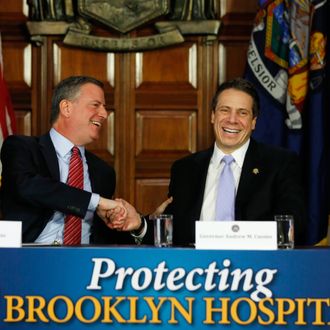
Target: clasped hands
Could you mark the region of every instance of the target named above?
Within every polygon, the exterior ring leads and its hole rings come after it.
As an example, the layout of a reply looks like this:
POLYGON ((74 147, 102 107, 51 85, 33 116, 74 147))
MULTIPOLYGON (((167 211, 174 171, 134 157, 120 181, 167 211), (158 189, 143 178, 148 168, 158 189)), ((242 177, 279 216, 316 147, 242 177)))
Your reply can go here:
MULTIPOLYGON (((133 231, 138 229, 141 225, 142 220, 140 215, 132 205, 126 201, 122 199, 118 199, 112 200, 101 197, 96 211, 98 215, 105 223, 110 229, 114 229, 120 231, 133 231)), ((172 196, 160 204, 157 208, 150 216, 154 216, 163 213, 165 209, 172 201, 172 196)))
POLYGON ((124 200, 120 199, 112 200, 101 197, 96 211, 98 215, 105 223, 110 229, 114 229, 120 231, 132 231, 138 228, 141 224, 141 219, 139 214, 138 214, 133 206, 124 200))

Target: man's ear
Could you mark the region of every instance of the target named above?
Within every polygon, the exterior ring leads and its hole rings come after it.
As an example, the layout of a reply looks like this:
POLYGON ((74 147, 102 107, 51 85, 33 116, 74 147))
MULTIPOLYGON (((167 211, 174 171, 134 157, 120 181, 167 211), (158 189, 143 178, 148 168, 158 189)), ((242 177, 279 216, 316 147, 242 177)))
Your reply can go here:
POLYGON ((255 129, 257 120, 257 117, 254 117, 252 121, 252 131, 255 129))
POLYGON ((61 115, 65 117, 66 118, 70 117, 71 111, 71 104, 69 100, 68 100, 65 99, 60 102, 59 107, 61 115))
POLYGON ((214 124, 214 119, 215 113, 216 112, 212 111, 211 116, 211 124, 214 124))

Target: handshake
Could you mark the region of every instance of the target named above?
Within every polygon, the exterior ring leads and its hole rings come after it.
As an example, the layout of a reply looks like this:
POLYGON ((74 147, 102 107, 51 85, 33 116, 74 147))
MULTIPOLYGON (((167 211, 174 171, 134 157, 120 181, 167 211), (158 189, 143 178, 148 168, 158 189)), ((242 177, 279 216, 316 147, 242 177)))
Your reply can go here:
MULTIPOLYGON (((101 197, 96 211, 98 215, 106 224, 110 229, 114 229, 120 231, 132 231, 136 230, 140 228, 142 224, 142 220, 140 215, 132 205, 126 201, 122 199, 118 199, 112 200, 101 197)), ((158 206, 151 216, 159 215, 164 212, 165 208, 173 201, 171 196, 158 206)))

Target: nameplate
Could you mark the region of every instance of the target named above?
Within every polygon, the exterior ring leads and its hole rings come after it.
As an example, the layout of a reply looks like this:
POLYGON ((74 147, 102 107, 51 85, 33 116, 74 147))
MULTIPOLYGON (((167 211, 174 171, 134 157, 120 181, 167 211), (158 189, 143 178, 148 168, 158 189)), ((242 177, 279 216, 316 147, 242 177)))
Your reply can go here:
POLYGON ((2 221, 1 219, 0 224, 0 247, 21 247, 22 245, 22 222, 18 221, 2 221))
POLYGON ((195 237, 196 249, 203 249, 236 250, 277 250, 277 229, 275 221, 196 221, 195 232, 196 232, 195 237))

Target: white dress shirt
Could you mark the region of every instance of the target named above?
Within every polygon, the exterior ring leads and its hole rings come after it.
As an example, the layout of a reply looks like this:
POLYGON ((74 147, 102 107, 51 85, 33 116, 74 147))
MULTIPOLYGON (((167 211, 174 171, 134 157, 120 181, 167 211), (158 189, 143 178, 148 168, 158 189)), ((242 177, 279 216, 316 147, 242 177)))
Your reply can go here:
MULTIPOLYGON (((201 221, 214 221, 215 219, 216 202, 217 192, 217 186, 219 179, 220 174, 223 169, 224 165, 221 161, 225 154, 219 149, 215 143, 214 151, 209 164, 207 176, 204 193, 203 201, 200 218, 201 221)), ((248 140, 245 144, 231 154, 235 160, 235 161, 231 163, 231 170, 232 170, 235 182, 235 195, 237 192, 238 186, 246 152, 249 146, 250 140, 248 140)))
MULTIPOLYGON (((52 128, 50 131, 50 137, 54 145, 56 152, 59 166, 60 176, 60 182, 66 183, 68 178, 69 166, 71 155, 71 150, 74 145, 69 140, 52 128)), ((56 211, 51 218, 35 242, 40 244, 63 244, 64 220, 66 215, 60 212, 56 211)), ((100 196, 97 194, 93 193, 85 216, 82 220, 82 229, 81 244, 89 244, 90 239, 91 227, 94 213, 99 202, 100 196)), ((90 192, 91 192, 91 184, 89 176, 88 167, 85 156, 85 148, 81 146, 78 146, 83 161, 84 183, 84 190, 90 192)))

